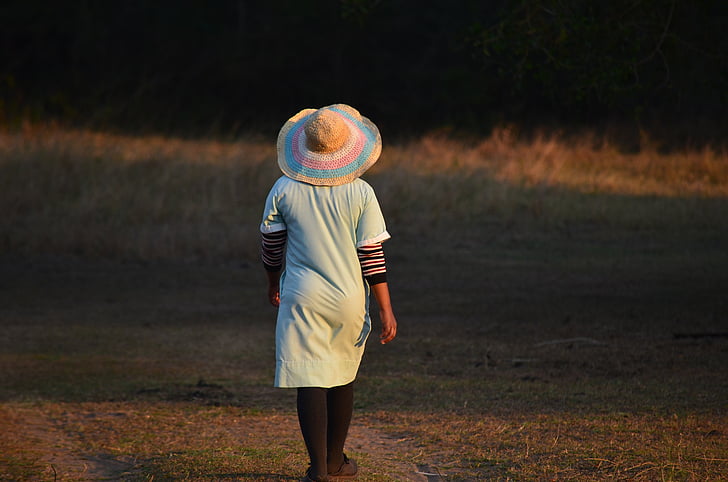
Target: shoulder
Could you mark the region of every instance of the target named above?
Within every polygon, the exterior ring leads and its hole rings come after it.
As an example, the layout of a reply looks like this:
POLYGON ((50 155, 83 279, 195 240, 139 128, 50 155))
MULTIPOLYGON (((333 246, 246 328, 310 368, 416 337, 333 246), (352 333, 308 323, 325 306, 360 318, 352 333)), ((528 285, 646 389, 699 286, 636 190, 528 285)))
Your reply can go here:
POLYGON ((361 178, 357 178, 351 182, 352 185, 360 189, 370 190, 373 191, 373 189, 370 184, 361 178))
POLYGON ((282 177, 278 178, 271 189, 271 193, 278 195, 293 194, 300 191, 310 189, 311 187, 310 185, 292 179, 285 176, 280 176, 282 177))
POLYGON ((283 189, 290 184, 291 179, 285 176, 280 176, 273 185, 272 190, 281 190, 283 189))
POLYGON ((366 197, 374 196, 374 190, 372 186, 361 178, 358 178, 349 183, 352 190, 357 192, 361 194, 366 197))

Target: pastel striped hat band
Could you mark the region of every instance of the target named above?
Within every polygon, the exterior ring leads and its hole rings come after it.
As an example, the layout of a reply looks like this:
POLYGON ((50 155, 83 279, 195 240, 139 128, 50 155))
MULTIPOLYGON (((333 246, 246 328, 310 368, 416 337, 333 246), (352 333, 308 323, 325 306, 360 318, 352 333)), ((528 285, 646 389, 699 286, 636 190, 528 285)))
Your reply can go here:
POLYGON ((352 181, 360 176, 377 161, 381 152, 382 144, 380 133, 374 124, 355 109, 345 104, 337 104, 317 109, 306 109, 301 111, 286 122, 279 133, 277 144, 278 164, 283 173, 289 178, 315 185, 341 185, 352 181))

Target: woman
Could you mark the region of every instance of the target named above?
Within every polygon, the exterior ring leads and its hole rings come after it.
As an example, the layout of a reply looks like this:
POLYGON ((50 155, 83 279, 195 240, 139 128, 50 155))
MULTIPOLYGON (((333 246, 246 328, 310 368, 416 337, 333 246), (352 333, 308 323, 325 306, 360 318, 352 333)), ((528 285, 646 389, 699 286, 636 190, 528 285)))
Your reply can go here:
POLYGON ((268 275, 268 299, 277 308, 275 387, 297 388, 297 409, 300 426, 311 462, 304 481, 327 481, 331 478, 354 477, 358 470, 355 461, 347 457, 343 451, 353 410, 353 385, 371 327, 369 312, 369 291, 373 292, 379 307, 381 326, 380 343, 389 343, 396 335, 397 323, 392 310, 386 277, 386 265, 381 243, 390 238, 373 188, 358 177, 376 162, 381 152, 381 137, 376 126, 351 106, 336 104, 316 110, 307 108, 289 119, 279 133, 277 147, 279 166, 284 174, 273 186, 267 198, 261 225, 263 263, 268 275), (282 271, 285 247, 285 267, 282 271))

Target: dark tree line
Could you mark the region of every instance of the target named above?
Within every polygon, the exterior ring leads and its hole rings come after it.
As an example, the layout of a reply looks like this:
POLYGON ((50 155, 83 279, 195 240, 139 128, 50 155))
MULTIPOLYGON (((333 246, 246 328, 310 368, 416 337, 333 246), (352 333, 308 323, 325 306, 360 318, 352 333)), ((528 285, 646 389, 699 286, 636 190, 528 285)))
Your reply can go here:
POLYGON ((436 128, 485 129, 497 122, 537 123, 550 121, 593 124, 609 121, 660 123, 693 121, 725 126, 728 95, 728 3, 723 0, 496 0, 492 1, 386 0, 126 0, 117 2, 28 0, 5 2, 0 8, 0 122, 8 125, 24 119, 55 119, 68 123, 129 129, 198 132, 246 130, 274 131, 294 110, 337 102, 351 103, 391 130, 404 133, 436 128))

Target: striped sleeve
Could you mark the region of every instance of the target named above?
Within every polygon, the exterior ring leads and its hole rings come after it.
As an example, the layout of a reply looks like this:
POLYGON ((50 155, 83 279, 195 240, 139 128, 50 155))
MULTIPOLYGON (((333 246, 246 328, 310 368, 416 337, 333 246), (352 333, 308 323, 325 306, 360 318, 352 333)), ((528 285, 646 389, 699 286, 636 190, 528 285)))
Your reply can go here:
POLYGON ((264 266, 267 271, 277 271, 281 270, 283 262, 283 253, 287 238, 287 230, 281 230, 269 233, 262 233, 261 254, 261 258, 264 266))
POLYGON ((386 265, 384 253, 381 243, 375 243, 362 246, 357 248, 357 252, 363 275, 371 287, 373 285, 386 282, 386 265))

